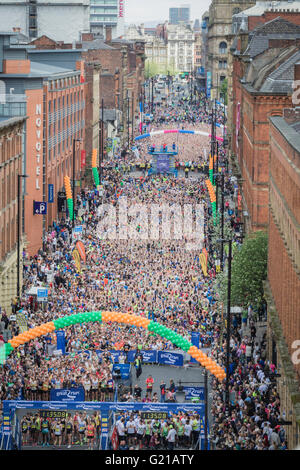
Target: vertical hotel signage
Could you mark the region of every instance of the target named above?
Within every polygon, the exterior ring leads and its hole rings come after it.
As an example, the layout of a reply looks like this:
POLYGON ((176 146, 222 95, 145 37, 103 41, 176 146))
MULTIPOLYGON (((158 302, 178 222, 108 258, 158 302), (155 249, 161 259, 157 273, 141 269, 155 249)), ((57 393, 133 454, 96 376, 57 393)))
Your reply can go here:
POLYGON ((39 177, 41 173, 40 168, 41 162, 42 138, 41 134, 42 118, 42 109, 41 104, 36 104, 36 113, 35 111, 36 118, 35 122, 36 128, 36 142, 35 146, 36 156, 36 188, 37 190, 41 189, 40 184, 39 177))
POLYGON ((124 17, 124 6, 125 0, 119 0, 119 17, 122 18, 124 17))
POLYGON ((206 86, 206 90, 207 98, 210 99, 211 97, 211 71, 207 71, 207 77, 206 86))

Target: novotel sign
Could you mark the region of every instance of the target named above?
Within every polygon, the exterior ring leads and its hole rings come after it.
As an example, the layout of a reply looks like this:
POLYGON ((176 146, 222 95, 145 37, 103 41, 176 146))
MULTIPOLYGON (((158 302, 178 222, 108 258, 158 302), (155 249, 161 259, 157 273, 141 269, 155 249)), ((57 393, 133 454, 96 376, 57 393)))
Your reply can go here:
POLYGON ((36 154, 36 189, 39 190, 40 188, 39 181, 39 177, 41 173, 41 156, 42 144, 41 142, 42 138, 41 134, 42 120, 41 118, 42 114, 42 109, 41 104, 37 104, 36 107, 36 122, 35 120, 36 128, 36 142, 35 146, 36 154))
POLYGON ((119 17, 122 18, 124 17, 124 4, 125 0, 119 0, 119 17))

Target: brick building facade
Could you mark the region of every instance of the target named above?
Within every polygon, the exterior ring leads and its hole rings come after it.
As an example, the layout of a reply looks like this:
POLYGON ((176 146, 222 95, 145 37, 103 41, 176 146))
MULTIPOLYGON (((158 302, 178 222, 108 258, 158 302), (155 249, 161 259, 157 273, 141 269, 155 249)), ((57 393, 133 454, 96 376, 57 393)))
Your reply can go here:
POLYGON ((247 33, 241 33, 237 39, 233 56, 233 95, 231 141, 231 150, 233 165, 239 180, 239 189, 242 195, 243 211, 246 216, 244 221, 247 230, 266 230, 268 225, 268 185, 269 163, 269 116, 281 116, 283 108, 291 106, 291 82, 294 72, 294 65, 299 59, 299 52, 298 41, 300 37, 300 27, 290 23, 280 18, 278 18, 254 30, 250 38, 247 33), (281 39, 283 32, 286 39, 281 39))
POLYGON ((300 356, 299 352, 300 326, 300 310, 299 303, 300 281, 300 139, 300 113, 292 109, 286 109, 283 117, 270 117, 270 172, 269 176, 270 192, 268 272, 268 281, 265 289, 268 301, 268 332, 269 358, 275 361, 280 375, 277 382, 281 398, 281 409, 285 414, 288 421, 292 420, 292 425, 285 427, 288 434, 290 449, 300 444, 300 356))
MULTIPOLYGON (((8 312, 11 312, 11 300, 17 296, 17 234, 18 216, 20 223, 20 253, 22 252, 23 244, 23 199, 25 184, 23 180, 20 180, 20 214, 18 214, 18 175, 23 175, 24 151, 24 129, 25 117, 21 117, 0 118, 0 235, 1 239, 0 248, 0 306, 8 312)), ((20 265, 20 286, 22 282, 22 268, 20 265)))
MULTIPOLYGON (((85 128, 85 93, 84 68, 80 52, 75 50, 59 50, 41 51, 25 44, 16 44, 17 35, 12 33, 6 35, 4 41, 2 68, 0 78, 5 84, 6 90, 12 90, 16 93, 25 95, 27 100, 26 109, 27 118, 25 126, 26 137, 25 150, 25 170, 27 174, 25 204, 25 227, 27 250, 31 257, 42 247, 43 239, 43 234, 57 217, 57 193, 63 189, 63 175, 69 175, 72 179, 73 171, 73 139, 81 139, 82 148, 84 148, 85 128), (34 201, 41 202, 47 202, 47 216, 33 212, 34 201), (49 184, 53 186, 53 203, 49 198, 49 184)), ((80 153, 78 149, 75 153, 75 180, 80 181, 80 153)))

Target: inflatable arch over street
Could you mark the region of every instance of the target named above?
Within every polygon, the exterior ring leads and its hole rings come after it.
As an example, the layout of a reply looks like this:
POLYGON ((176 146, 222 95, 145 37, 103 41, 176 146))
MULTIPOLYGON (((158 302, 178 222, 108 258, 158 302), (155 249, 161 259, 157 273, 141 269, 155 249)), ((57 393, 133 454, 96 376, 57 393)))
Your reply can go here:
POLYGON ((150 332, 154 333, 169 340, 174 344, 186 352, 200 363, 204 367, 208 370, 221 381, 226 377, 226 373, 219 365, 191 343, 176 332, 157 322, 152 321, 146 318, 126 313, 101 311, 88 312, 70 315, 57 319, 28 330, 14 337, 6 343, 0 349, 0 364, 4 364, 6 359, 12 352, 17 347, 33 339, 72 325, 93 322, 117 322, 144 328, 150 332))
MULTIPOLYGON (((191 130, 182 130, 178 129, 170 130, 172 129, 167 129, 165 130, 153 131, 149 133, 143 134, 135 138, 135 142, 146 138, 151 138, 157 135, 170 134, 177 134, 196 135, 202 135, 204 136, 211 137, 211 134, 208 133, 203 131, 191 130)), ((219 137, 215 137, 220 141, 223 141, 223 138, 219 137)), ((222 124, 217 126, 223 128, 222 124)))

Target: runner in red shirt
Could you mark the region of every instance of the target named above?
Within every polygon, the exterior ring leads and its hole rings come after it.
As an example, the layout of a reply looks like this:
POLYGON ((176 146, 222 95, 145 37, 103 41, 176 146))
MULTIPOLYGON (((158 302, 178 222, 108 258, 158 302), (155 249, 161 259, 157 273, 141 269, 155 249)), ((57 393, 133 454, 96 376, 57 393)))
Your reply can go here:
POLYGON ((146 380, 147 396, 151 397, 152 392, 153 388, 154 380, 152 376, 150 374, 146 380))

